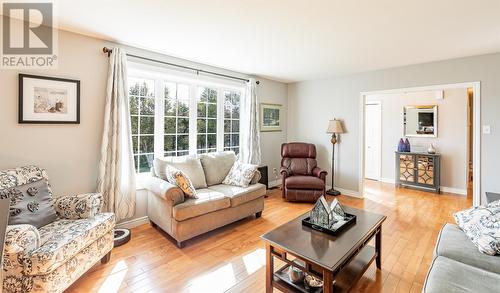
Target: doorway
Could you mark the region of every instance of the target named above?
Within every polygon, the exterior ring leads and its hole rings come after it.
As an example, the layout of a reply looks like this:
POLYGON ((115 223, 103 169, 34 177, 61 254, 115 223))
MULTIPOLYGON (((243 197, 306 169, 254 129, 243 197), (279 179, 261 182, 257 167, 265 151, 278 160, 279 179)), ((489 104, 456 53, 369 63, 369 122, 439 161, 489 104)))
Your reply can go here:
POLYGON ((365 174, 365 179, 375 180, 379 181, 381 176, 381 136, 382 124, 381 118, 382 110, 380 101, 366 101, 365 106, 365 174))
MULTIPOLYGON (((469 82, 467 83, 449 84, 397 89, 368 92, 362 92, 360 95, 360 136, 359 155, 360 159, 359 170, 359 190, 362 196, 364 193, 364 182, 366 178, 388 182, 389 178, 385 178, 384 174, 378 175, 377 166, 376 152, 372 152, 368 150, 368 146, 376 145, 377 138, 372 134, 377 133, 377 128, 367 121, 376 121, 376 105, 372 108, 366 104, 372 104, 370 99, 366 99, 371 96, 390 94, 402 94, 433 91, 436 92, 449 90, 466 89, 470 97, 466 101, 467 109, 464 109, 463 120, 468 122, 464 126, 464 131, 468 136, 460 143, 469 147, 465 154, 466 160, 460 169, 466 171, 461 180, 469 183, 472 195, 473 205, 478 206, 481 200, 480 174, 480 82, 469 82)), ((385 160, 384 156, 391 156, 394 164, 394 151, 397 143, 391 140, 388 153, 381 156, 381 160, 385 160)), ((458 193, 453 190, 441 190, 445 192, 458 193)), ((385 114, 381 114, 382 121, 386 121, 385 114)), ((381 126, 380 134, 383 131, 385 126, 381 126)), ((387 105, 382 101, 385 111, 387 105)), ((418 151, 425 152, 427 147, 418 151)), ((382 146, 382 151, 386 150, 386 146, 382 146)), ((390 166, 394 171, 394 165, 390 166)), ((388 168, 382 167, 383 171, 388 168)), ((398 113, 402 110, 398 108, 398 113)), ((383 141, 381 143, 377 145, 383 145, 383 141)), ((384 164, 380 162, 379 166, 384 164)), ((451 161, 447 158, 447 162, 451 161)), ((398 120, 398 125, 401 124, 398 120)))

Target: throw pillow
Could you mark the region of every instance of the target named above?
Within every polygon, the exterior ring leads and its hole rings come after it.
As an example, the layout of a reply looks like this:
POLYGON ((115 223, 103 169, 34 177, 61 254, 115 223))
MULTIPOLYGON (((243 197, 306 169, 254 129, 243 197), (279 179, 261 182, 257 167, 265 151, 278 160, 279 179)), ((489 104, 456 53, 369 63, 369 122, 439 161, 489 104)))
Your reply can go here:
POLYGON ((181 171, 170 166, 167 166, 165 172, 167 180, 170 183, 177 186, 183 191, 187 198, 192 198, 197 199, 196 191, 190 179, 181 171))
POLYGON ((24 224, 29 224, 39 228, 55 221, 57 218, 56 212, 53 206, 53 202, 47 181, 43 179, 37 181, 14 187, 0 190, 0 199, 10 198, 10 210, 9 225, 24 224))
POLYGON ((252 179, 256 171, 258 166, 256 165, 243 163, 239 161, 235 161, 231 169, 226 177, 222 183, 228 185, 232 185, 236 186, 247 187, 252 179))
POLYGON ((500 254, 500 207, 485 207, 479 206, 455 213, 454 216, 458 226, 464 231, 467 236, 478 248, 480 252, 490 255, 500 254))
POLYGON ((496 208, 500 207, 500 200, 495 200, 497 201, 494 201, 488 204, 487 207, 490 208, 496 208))
POLYGON ((167 180, 165 172, 166 166, 170 166, 176 169, 181 171, 188 176, 192 183, 194 188, 198 189, 207 187, 205 176, 201 162, 199 158, 195 158, 188 156, 181 157, 173 158, 168 157, 161 159, 155 159, 155 172, 160 179, 167 180))

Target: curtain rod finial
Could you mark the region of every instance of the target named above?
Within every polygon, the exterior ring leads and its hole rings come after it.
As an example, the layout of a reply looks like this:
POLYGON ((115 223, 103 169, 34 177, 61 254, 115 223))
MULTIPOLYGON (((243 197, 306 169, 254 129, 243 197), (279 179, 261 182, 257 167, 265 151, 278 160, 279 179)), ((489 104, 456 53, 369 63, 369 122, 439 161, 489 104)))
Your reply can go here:
POLYGON ((258 86, 260 83, 260 81, 257 80, 256 83, 258 86))
POLYGON ((105 52, 108 56, 109 57, 112 51, 112 49, 105 47, 104 46, 102 50, 104 54, 105 52))

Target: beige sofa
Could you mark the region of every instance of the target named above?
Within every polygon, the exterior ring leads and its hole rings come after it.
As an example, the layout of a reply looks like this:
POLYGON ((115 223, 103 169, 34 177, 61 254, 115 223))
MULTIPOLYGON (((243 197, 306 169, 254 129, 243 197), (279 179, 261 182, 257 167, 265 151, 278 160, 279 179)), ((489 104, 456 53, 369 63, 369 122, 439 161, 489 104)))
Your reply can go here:
POLYGON ((257 183, 261 175, 257 171, 248 188, 221 184, 236 159, 234 152, 220 152, 195 156, 171 157, 155 159, 152 174, 147 185, 148 193, 148 216, 153 226, 158 226, 176 240, 179 247, 183 247, 183 241, 252 215, 260 217, 264 207, 264 197, 266 193, 265 185, 257 183), (196 188, 198 199, 188 199, 180 189, 164 180, 164 169, 169 164, 183 171, 191 180, 196 188))

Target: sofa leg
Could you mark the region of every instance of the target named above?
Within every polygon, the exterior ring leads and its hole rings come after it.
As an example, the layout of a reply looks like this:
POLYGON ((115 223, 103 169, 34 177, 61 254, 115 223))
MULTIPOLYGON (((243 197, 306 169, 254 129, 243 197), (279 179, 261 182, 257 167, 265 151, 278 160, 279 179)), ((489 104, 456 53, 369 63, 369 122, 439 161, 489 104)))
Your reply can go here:
POLYGON ((256 219, 257 218, 260 218, 262 215, 262 211, 258 212, 255 214, 256 219))
POLYGON ((109 262, 111 255, 111 251, 109 252, 104 256, 101 259, 101 264, 105 264, 109 262))
POLYGON ((182 249, 184 246, 184 242, 182 241, 177 241, 177 247, 182 249))

